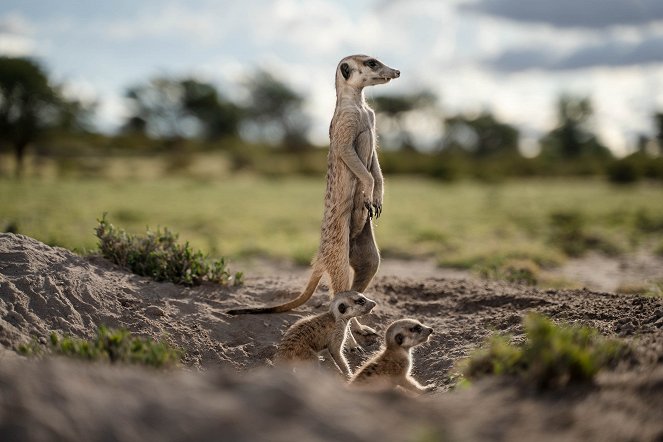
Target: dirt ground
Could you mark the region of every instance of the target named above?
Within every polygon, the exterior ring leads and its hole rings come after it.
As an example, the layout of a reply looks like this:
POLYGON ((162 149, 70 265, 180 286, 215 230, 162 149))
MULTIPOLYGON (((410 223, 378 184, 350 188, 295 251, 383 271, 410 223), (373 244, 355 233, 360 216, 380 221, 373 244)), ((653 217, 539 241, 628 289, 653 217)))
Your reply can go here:
MULTIPOLYGON (((185 440, 214 438, 228 440, 495 440, 663 440, 663 299, 579 290, 547 290, 464 278, 463 274, 448 274, 419 263, 406 272, 403 264, 386 262, 366 294, 379 305, 363 322, 382 332, 392 320, 413 316, 436 330, 429 343, 415 351, 414 375, 421 383, 437 383, 438 392, 417 399, 395 393, 369 394, 348 390, 336 376, 321 372, 297 372, 297 376, 271 367, 270 361, 282 332, 297 318, 324 310, 329 296, 324 284, 304 307, 284 314, 230 317, 223 312, 229 308, 277 302, 291 297, 303 287, 308 274, 300 269, 253 266, 243 286, 224 288, 209 283, 192 289, 133 275, 98 257, 85 258, 20 235, 0 234, 0 440, 185 440), (504 380, 487 380, 465 390, 449 391, 454 381, 455 364, 496 331, 522 336, 521 318, 529 311, 539 311, 558 321, 591 325, 607 335, 623 338, 635 350, 632 359, 615 372, 602 372, 595 385, 545 394, 536 393, 504 380), (165 373, 134 367, 113 367, 60 360, 26 360, 12 351, 22 342, 47 337, 51 331, 90 338, 101 323, 172 342, 186 350, 185 368, 165 373)), ((381 345, 379 336, 360 339, 367 353, 348 355, 353 367, 381 345)))

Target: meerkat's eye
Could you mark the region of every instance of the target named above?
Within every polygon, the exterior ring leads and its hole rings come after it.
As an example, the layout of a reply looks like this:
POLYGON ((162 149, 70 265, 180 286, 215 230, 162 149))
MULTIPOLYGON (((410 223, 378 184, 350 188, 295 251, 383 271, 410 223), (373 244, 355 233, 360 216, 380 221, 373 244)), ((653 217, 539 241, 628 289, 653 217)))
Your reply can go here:
POLYGON ((421 333, 422 331, 422 327, 419 325, 417 325, 413 327, 412 326, 411 331, 417 333, 421 333))
POLYGON ((338 307, 338 311, 342 314, 344 314, 345 313, 347 309, 346 305, 342 303, 338 307))
POLYGON ((364 64, 369 67, 373 69, 374 69, 378 66, 378 62, 377 61, 373 59, 368 59, 364 64))
POLYGON ((365 300, 364 298, 360 298, 356 300, 355 303, 359 305, 363 305, 365 304, 365 300))

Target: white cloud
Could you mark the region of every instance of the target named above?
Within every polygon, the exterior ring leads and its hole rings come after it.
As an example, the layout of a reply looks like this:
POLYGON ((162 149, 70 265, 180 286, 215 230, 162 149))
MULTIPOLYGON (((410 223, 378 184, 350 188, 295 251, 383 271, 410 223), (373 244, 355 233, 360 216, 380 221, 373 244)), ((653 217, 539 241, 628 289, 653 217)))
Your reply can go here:
POLYGON ((102 30, 109 38, 127 41, 133 41, 143 38, 161 38, 177 36, 203 44, 209 44, 217 42, 225 38, 234 27, 233 15, 237 8, 234 2, 221 5, 217 7, 208 5, 193 5, 185 2, 181 3, 171 2, 161 6, 144 8, 134 16, 111 19, 103 25, 102 30))
POLYGON ((23 15, 11 12, 0 17, 0 54, 10 56, 27 56, 35 54, 37 47, 33 35, 33 27, 23 15))

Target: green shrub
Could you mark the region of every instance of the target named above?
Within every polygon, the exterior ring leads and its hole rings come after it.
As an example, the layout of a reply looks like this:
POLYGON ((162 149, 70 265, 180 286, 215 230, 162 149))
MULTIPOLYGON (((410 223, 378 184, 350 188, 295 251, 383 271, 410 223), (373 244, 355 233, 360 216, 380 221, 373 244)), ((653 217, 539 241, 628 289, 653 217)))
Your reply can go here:
POLYGON ((50 349, 53 353, 91 361, 107 361, 111 363, 127 363, 145 365, 158 368, 174 366, 181 360, 183 353, 180 349, 173 347, 166 343, 155 341, 149 338, 134 337, 128 330, 119 329, 115 330, 101 326, 98 330, 95 338, 89 341, 72 337, 60 337, 53 332, 50 337, 50 349))
POLYGON ((560 387, 573 383, 591 381, 601 368, 614 362, 627 351, 625 347, 617 341, 601 337, 596 330, 586 327, 556 325, 544 316, 532 313, 525 318, 525 341, 519 345, 510 344, 508 338, 501 336, 494 336, 489 339, 486 346, 476 351, 466 362, 463 373, 472 380, 487 375, 511 375, 522 379, 528 383, 542 389, 560 387))
POLYGON ((208 281, 223 284, 233 283, 240 284, 243 276, 241 272, 231 275, 226 266, 223 258, 209 262, 201 251, 193 251, 188 242, 183 245, 177 243, 178 236, 166 228, 153 232, 148 229, 145 237, 135 236, 115 227, 106 220, 105 213, 96 229, 96 234, 99 239, 99 247, 104 257, 121 266, 139 275, 152 277, 157 281, 169 281, 177 284, 196 285, 204 281, 208 281))
POLYGON ((20 344, 16 349, 18 353, 24 356, 29 357, 39 357, 43 355, 45 351, 43 346, 41 346, 39 342, 34 338, 29 342, 20 344))

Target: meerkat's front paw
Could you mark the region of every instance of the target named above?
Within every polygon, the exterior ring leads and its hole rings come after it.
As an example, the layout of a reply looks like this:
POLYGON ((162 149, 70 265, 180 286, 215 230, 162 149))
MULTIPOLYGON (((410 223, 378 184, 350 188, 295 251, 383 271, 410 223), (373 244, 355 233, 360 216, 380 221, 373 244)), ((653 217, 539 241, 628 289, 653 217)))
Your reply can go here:
POLYGON ((382 203, 381 201, 375 200, 373 203, 373 208, 374 216, 375 218, 379 218, 382 212, 382 203))
POLYGON ((346 345, 346 347, 350 352, 355 353, 363 353, 364 351, 362 347, 357 343, 352 333, 351 332, 347 334, 346 345))
POLYGON ((375 186, 372 196, 372 200, 373 212, 376 219, 381 215, 382 211, 383 199, 383 193, 381 187, 375 186))
POLYGON ((370 201, 366 200, 364 203, 364 207, 368 210, 368 215, 369 219, 372 219, 374 215, 374 207, 372 203, 370 201))
POLYGON ((370 327, 365 325, 359 324, 359 326, 352 330, 362 335, 363 336, 377 335, 377 334, 376 330, 370 327))

